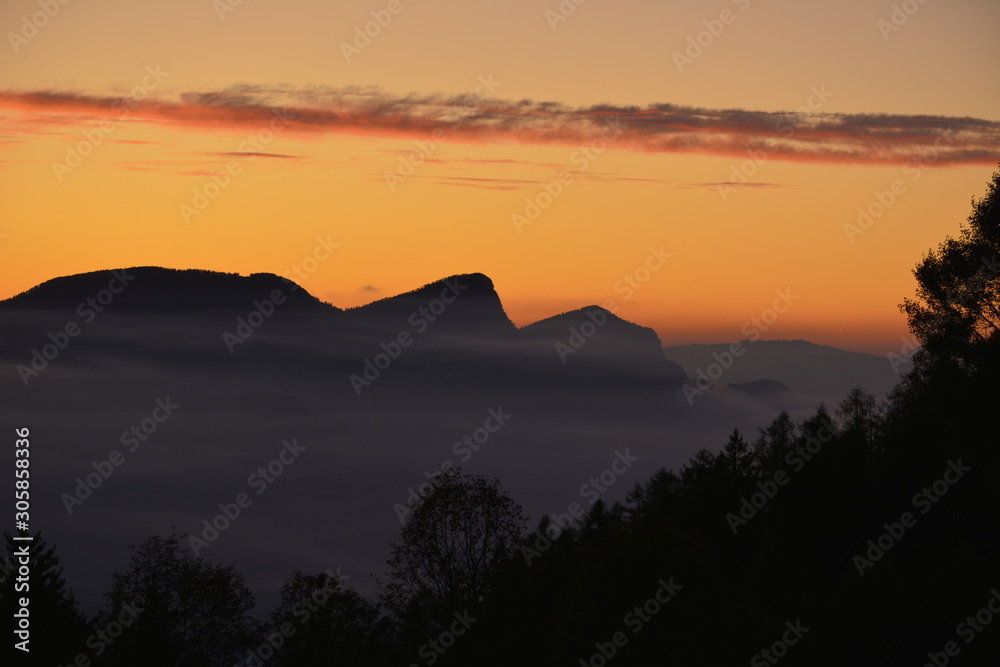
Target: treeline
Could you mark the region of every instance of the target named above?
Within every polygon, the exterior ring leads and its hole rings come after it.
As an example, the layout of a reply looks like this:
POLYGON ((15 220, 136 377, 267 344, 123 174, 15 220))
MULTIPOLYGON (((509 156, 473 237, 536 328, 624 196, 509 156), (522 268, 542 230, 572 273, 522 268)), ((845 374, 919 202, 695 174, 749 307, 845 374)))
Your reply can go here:
POLYGON ((595 505, 581 527, 562 531, 548 548, 545 532, 558 533, 543 522, 522 559, 513 559, 480 634, 470 637, 468 657, 453 664, 603 665, 653 665, 799 664, 804 665, 934 665, 927 653, 940 654, 938 666, 959 658, 942 653, 948 642, 956 642, 965 665, 994 664, 1000 653, 1000 623, 967 642, 957 626, 986 606, 1000 580, 1000 531, 996 530, 1000 493, 995 417, 997 397, 994 362, 992 374, 927 383, 912 377, 883 405, 856 389, 832 418, 823 407, 798 425, 782 413, 750 442, 736 431, 718 454, 702 450, 678 472, 663 470, 633 490, 626 502, 610 507, 595 505), (652 597, 664 578, 684 587, 642 625, 627 615, 652 597), (619 646, 611 647, 614 632, 623 631, 619 646), (789 627, 809 628, 799 638, 789 627))

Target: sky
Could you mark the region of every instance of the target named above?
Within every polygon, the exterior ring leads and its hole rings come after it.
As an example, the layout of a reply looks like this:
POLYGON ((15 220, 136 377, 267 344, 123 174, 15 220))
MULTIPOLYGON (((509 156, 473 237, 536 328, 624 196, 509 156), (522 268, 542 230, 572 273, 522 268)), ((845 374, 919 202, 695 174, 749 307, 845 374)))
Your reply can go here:
POLYGON ((57 276, 116 267, 149 265, 290 276, 315 295, 340 307, 356 306, 462 272, 490 275, 511 319, 519 325, 590 304, 610 305, 624 319, 655 328, 665 345, 735 341, 756 317, 765 338, 799 339, 877 354, 899 352, 907 330, 897 305, 915 292, 912 269, 928 249, 957 232, 1000 161, 1000 5, 993 0, 823 1, 785 0, 642 1, 636 0, 511 0, 500 4, 434 0, 381 0, 339 3, 298 0, 180 0, 152 4, 113 0, 6 0, 0 8, 0 299, 57 276))

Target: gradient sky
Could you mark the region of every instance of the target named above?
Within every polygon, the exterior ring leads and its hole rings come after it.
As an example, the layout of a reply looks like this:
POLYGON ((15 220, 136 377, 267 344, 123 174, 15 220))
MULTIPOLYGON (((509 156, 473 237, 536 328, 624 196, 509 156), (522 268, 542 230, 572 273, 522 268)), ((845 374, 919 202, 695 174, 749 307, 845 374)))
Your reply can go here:
POLYGON ((898 3, 874 1, 720 0, 711 2, 587 0, 563 17, 559 1, 513 0, 503 3, 413 0, 338 3, 298 0, 71 1, 44 17, 40 2, 6 0, 0 9, 4 42, 0 78, 0 299, 59 275, 137 264, 288 275, 294 265, 314 269, 298 281, 314 294, 341 307, 358 305, 456 273, 483 272, 492 278, 511 318, 520 325, 576 307, 615 299, 622 317, 657 329, 666 345, 740 340, 742 325, 771 306, 779 289, 799 296, 763 337, 796 338, 881 354, 899 351, 906 327, 896 305, 915 291, 911 270, 926 250, 958 231, 1000 160, 1000 2, 963 0, 898 3), (619 280, 642 274, 653 247, 671 255, 631 296, 619 280), (566 185, 531 224, 517 226, 529 200, 544 202, 562 173, 566 185), (392 18, 359 51, 344 52, 374 16, 392 18), (338 245, 328 260, 310 265, 320 237, 338 245), (854 230, 861 208, 877 213, 866 230, 854 230), (197 193, 214 195, 196 215, 197 193), (400 167, 415 152, 420 164, 400 167))

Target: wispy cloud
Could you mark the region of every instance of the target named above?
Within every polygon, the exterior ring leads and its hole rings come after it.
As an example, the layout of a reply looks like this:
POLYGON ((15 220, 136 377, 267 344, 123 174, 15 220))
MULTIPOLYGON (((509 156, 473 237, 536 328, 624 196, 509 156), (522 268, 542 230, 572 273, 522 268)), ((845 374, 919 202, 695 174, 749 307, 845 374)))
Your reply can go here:
POLYGON ((775 188, 788 187, 787 185, 767 182, 751 182, 716 182, 694 183, 686 183, 677 187, 681 189, 696 188, 710 188, 715 189, 728 187, 743 188, 775 188))
POLYGON ((538 181, 527 179, 487 178, 443 176, 438 181, 440 184, 490 188, 494 189, 509 190, 523 189, 536 186, 538 181))
POLYGON ((209 155, 220 157, 233 157, 238 158, 259 157, 285 159, 300 159, 302 156, 286 154, 259 152, 219 152, 215 153, 210 153, 209 155))
MULTIPOLYGON (((528 190, 536 189, 546 184, 545 180, 453 176, 445 175, 441 176, 433 175, 414 175, 412 179, 435 185, 446 186, 456 186, 505 191, 528 190)), ((664 184, 669 182, 661 179, 638 178, 621 176, 617 174, 587 171, 583 172, 574 172, 574 179, 598 183, 636 182, 664 184)), ((564 167, 565 165, 552 164, 553 167, 564 167)), ((372 179, 382 181, 380 176, 372 179)))
MULTIPOLYGON (((421 139, 440 129, 446 132, 447 141, 468 142, 586 145, 603 142, 622 149, 658 153, 694 153, 746 157, 747 151, 764 152, 772 159, 800 162, 902 164, 919 159, 934 165, 995 164, 1000 158, 1000 123, 981 119, 915 115, 851 114, 792 114, 735 109, 717 110, 662 104, 638 107, 600 105, 576 109, 552 102, 486 100, 469 96, 416 95, 394 96, 372 88, 298 88, 241 85, 214 92, 182 93, 177 99, 152 99, 134 103, 127 121, 208 129, 263 129, 278 113, 287 122, 286 131, 314 135, 338 133, 421 139)), ((121 99, 69 92, 38 90, 0 92, 0 112, 19 112, 36 126, 120 117, 121 99)))

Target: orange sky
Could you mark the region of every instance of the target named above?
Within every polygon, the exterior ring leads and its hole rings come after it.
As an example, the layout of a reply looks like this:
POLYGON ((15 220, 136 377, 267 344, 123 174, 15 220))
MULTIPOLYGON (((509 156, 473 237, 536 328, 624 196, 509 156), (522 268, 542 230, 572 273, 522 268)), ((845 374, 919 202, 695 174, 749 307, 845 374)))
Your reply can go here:
POLYGON ((341 307, 357 305, 455 273, 479 271, 492 277, 512 319, 520 325, 567 309, 615 298, 621 317, 656 328, 666 344, 739 340, 741 326, 770 307, 781 289, 799 296, 763 337, 798 338, 882 354, 898 350, 905 327, 896 305, 914 291, 911 269, 925 251, 958 230, 1000 159, 1000 48, 993 36, 1000 25, 1000 5, 986 0, 926 4, 893 26, 893 4, 857 0, 838 3, 744 0, 707 3, 588 0, 564 21, 552 18, 560 3, 519 0, 500 5, 428 0, 370 3, 244 1, 237 6, 194 0, 156 5, 110 0, 68 3, 46 17, 37 3, 15 0, 0 8, 7 43, 0 83, 0 299, 59 275, 131 264, 286 274, 298 265, 303 287, 341 307), (386 22, 363 48, 344 46, 377 17, 386 22), (327 261, 311 263, 319 239, 339 245, 327 261), (855 228, 859 207, 874 213, 868 229, 855 228))

